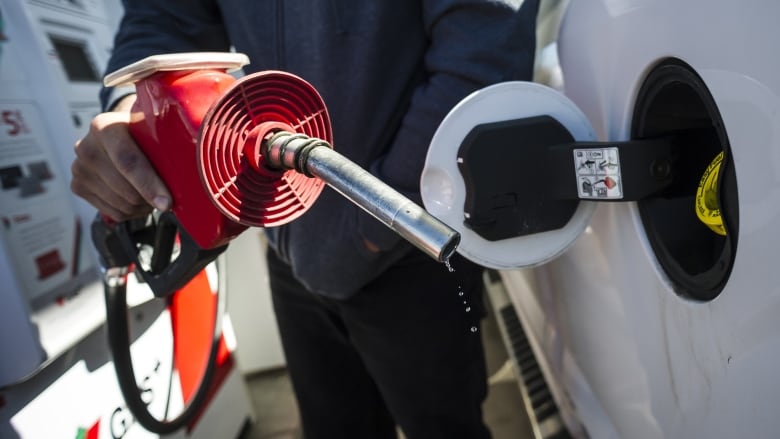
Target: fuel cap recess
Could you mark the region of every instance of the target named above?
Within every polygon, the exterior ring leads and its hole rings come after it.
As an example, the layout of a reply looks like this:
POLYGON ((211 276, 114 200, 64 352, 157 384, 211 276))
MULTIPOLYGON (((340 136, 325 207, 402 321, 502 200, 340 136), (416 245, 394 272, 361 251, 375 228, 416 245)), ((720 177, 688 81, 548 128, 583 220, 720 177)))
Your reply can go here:
MULTIPOLYGON (((549 184, 556 185, 557 175, 545 176, 546 163, 524 158, 524 148, 537 140, 521 136, 507 121, 523 121, 548 128, 531 130, 547 136, 544 142, 593 142, 595 134, 588 120, 575 104, 559 92, 540 84, 519 81, 500 83, 475 92, 456 105, 442 122, 432 139, 421 178, 422 201, 428 211, 461 233, 461 242, 457 251, 467 258, 486 267, 500 269, 529 267, 547 262, 565 251, 587 227, 596 203, 578 199, 576 191, 571 199, 551 204, 558 220, 520 221, 516 224, 506 225, 508 216, 492 216, 490 212, 526 210, 517 206, 518 192, 532 195, 549 184), (503 192, 499 188, 489 193, 489 200, 478 199, 473 184, 473 161, 489 174, 491 165, 502 169, 502 173, 523 176, 533 184, 503 192), (499 147, 489 150, 473 147, 475 136, 481 136, 481 144, 491 143, 491 137, 500 136, 499 147), (483 226, 486 222, 498 228, 501 221, 503 217, 504 226, 512 229, 510 236, 483 226), (471 209, 480 209, 479 219, 475 211, 466 211, 466 205, 471 209), (508 159, 508 153, 518 160, 508 159)), ((497 174, 483 177, 477 189, 502 178, 497 174)), ((572 180, 575 176, 574 160, 570 159, 567 171, 572 180)), ((611 180, 604 179, 611 190, 615 187, 611 180)))

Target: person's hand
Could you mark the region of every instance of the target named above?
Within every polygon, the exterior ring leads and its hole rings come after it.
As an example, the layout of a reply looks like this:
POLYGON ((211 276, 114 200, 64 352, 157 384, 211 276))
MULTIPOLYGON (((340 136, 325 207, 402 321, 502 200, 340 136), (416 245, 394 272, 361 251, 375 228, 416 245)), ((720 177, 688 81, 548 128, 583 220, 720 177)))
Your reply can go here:
POLYGON ((99 114, 92 120, 88 134, 76 143, 75 148, 76 157, 71 166, 72 177, 71 184, 72 192, 84 199, 104 214, 116 221, 122 221, 148 214, 154 207, 163 211, 169 209, 171 204, 171 195, 166 187, 129 133, 128 126, 130 115, 129 110, 135 97, 127 97, 115 107, 115 111, 99 114))

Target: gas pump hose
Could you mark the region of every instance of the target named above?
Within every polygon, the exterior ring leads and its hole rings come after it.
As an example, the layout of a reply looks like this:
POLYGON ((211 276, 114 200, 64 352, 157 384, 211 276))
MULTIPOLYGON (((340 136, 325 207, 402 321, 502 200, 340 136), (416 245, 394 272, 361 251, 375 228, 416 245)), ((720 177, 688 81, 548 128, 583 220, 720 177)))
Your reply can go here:
MULTIPOLYGON (((108 341, 119 386, 128 409, 141 426, 153 433, 164 435, 169 434, 191 423, 202 410, 210 391, 216 367, 216 361, 221 337, 220 324, 224 303, 221 297, 216 308, 214 319, 214 332, 205 369, 198 388, 182 412, 176 418, 159 420, 149 412, 148 403, 143 400, 141 391, 137 385, 130 350, 130 334, 128 317, 129 311, 126 299, 126 288, 128 271, 128 267, 114 267, 106 271, 104 280, 108 341)), ((170 400, 170 389, 166 399, 170 400)))

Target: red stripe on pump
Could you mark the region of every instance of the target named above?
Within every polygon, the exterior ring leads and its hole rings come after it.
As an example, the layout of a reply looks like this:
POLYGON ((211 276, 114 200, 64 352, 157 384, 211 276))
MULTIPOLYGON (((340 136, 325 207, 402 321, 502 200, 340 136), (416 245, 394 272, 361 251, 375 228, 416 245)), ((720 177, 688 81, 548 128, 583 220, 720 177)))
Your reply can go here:
MULTIPOLYGON (((178 370, 183 399, 186 405, 197 390, 205 370, 213 338, 214 317, 217 304, 217 297, 212 291, 205 270, 203 270, 173 296, 170 307, 174 347, 174 367, 178 370)), ((190 429, 194 426, 229 373, 235 363, 222 335, 216 360, 216 369, 209 393, 199 413, 190 424, 190 429)))

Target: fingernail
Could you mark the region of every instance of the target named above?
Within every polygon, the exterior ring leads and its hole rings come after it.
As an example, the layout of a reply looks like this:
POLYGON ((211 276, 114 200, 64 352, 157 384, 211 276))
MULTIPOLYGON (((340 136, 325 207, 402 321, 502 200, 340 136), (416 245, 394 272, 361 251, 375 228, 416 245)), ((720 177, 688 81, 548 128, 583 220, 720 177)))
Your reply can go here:
POLYGON ((166 211, 169 209, 170 205, 170 200, 168 197, 164 196, 156 196, 153 200, 153 201, 155 208, 161 211, 166 211))

